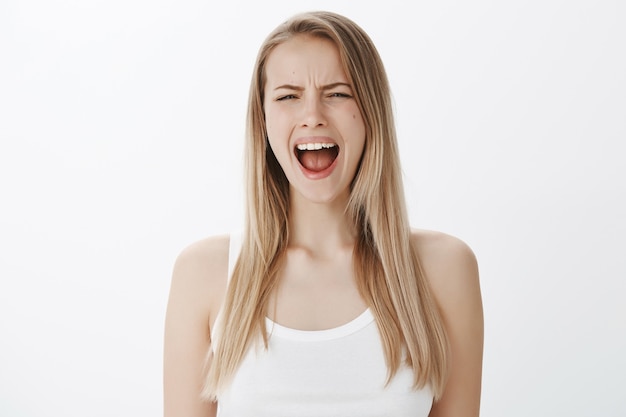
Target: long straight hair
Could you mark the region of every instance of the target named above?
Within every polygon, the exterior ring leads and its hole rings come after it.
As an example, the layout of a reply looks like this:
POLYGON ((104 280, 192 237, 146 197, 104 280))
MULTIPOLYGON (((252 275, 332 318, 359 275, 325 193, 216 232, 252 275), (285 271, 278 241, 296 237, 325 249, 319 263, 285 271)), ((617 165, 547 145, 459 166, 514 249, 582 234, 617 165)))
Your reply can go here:
POLYGON ((269 298, 277 284, 278 272, 285 255, 288 240, 289 184, 267 141, 263 104, 265 81, 265 67, 268 57, 276 46, 296 36, 313 36, 330 40, 337 46, 345 72, 353 86, 356 100, 366 125, 366 138, 361 162, 352 184, 347 210, 357 232, 353 261, 359 291, 375 317, 385 355, 389 383, 402 364, 413 368, 415 390, 428 385, 437 400, 443 392, 448 368, 448 343, 439 312, 431 295, 412 241, 403 189, 389 84, 381 59, 369 36, 351 20, 331 12, 313 12, 296 15, 276 28, 263 43, 257 57, 250 89, 246 131, 246 212, 243 244, 229 284, 220 319, 216 325, 220 340, 213 343, 203 396, 214 401, 229 383, 249 348, 261 336, 266 348, 269 339, 265 325, 269 298))

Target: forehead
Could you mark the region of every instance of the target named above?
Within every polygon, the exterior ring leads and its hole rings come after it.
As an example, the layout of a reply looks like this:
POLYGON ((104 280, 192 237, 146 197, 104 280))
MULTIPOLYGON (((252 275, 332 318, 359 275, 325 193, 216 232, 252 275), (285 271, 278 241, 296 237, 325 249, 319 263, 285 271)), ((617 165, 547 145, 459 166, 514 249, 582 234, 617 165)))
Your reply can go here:
POLYGON ((342 64, 337 46, 330 40, 323 38, 304 35, 298 35, 276 46, 269 54, 265 68, 265 76, 268 88, 272 85, 285 83, 298 84, 310 81, 322 83, 331 82, 348 81, 342 64))

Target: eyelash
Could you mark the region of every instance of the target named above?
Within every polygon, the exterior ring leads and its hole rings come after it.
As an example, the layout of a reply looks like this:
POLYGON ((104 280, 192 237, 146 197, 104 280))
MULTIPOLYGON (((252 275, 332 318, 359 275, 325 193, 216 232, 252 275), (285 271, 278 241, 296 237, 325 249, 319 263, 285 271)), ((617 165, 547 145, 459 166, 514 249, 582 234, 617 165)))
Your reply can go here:
MULTIPOLYGON (((327 97, 334 98, 352 98, 352 96, 346 93, 336 92, 334 93, 330 93, 327 97)), ((287 95, 278 97, 276 100, 279 101, 283 101, 297 98, 297 96, 293 94, 289 94, 287 95)))
POLYGON ((284 101, 284 100, 296 98, 296 96, 292 94, 290 94, 288 95, 282 96, 277 98, 277 101, 284 101))
POLYGON ((350 95, 351 94, 339 92, 335 92, 330 94, 331 97, 351 98, 353 97, 350 95))

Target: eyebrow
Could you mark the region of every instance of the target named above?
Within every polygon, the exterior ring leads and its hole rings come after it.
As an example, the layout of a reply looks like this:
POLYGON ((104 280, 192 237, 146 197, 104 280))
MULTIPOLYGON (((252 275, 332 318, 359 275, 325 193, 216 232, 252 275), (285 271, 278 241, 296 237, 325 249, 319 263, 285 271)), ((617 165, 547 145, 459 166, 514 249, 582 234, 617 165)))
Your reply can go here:
MULTIPOLYGON (((352 89, 352 86, 350 84, 343 82, 337 82, 322 86, 321 89, 323 91, 335 88, 339 86, 344 86, 349 88, 352 89)), ((279 86, 274 89, 274 91, 281 89, 293 90, 298 91, 303 91, 304 89, 303 87, 289 84, 285 84, 279 86)))

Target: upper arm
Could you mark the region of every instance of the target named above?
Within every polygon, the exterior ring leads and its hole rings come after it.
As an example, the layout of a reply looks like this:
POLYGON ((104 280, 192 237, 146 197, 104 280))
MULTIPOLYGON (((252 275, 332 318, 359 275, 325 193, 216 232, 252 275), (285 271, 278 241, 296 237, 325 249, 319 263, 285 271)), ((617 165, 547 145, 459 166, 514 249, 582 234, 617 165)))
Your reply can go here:
POLYGON ((204 365, 210 345, 210 328, 221 303, 227 279, 228 259, 228 238, 212 238, 194 244, 185 249, 178 257, 174 265, 165 322, 163 377, 164 391, 164 417, 180 416, 199 417, 215 416, 216 404, 201 400, 200 394, 204 380, 204 365))
POLYGON ((442 397, 433 404, 430 417, 452 416, 457 417, 473 417, 479 415, 481 390, 483 346, 483 313, 477 262, 473 252, 465 243, 451 236, 440 234, 433 234, 419 239, 418 248, 425 274, 436 302, 439 308, 449 342, 450 350, 449 374, 442 397))

